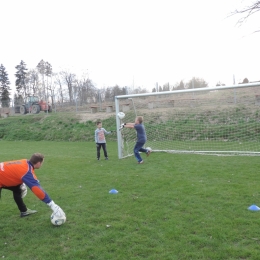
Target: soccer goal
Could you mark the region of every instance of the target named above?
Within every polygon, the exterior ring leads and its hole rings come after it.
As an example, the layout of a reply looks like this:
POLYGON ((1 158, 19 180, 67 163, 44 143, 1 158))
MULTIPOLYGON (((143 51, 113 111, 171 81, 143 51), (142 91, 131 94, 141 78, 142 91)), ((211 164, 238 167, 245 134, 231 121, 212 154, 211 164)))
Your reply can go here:
MULTIPOLYGON (((147 134, 147 141, 146 146, 152 148, 154 152, 189 153, 225 155, 231 154, 252 155, 260 155, 260 82, 256 83, 243 84, 210 88, 189 89, 163 92, 158 92, 128 95, 116 96, 115 101, 116 115, 119 112, 125 112, 125 117, 123 120, 116 117, 117 129, 119 129, 121 123, 134 122, 136 116, 143 116, 145 129, 147 134)), ((118 136, 118 157, 123 158, 132 155, 136 139, 136 132, 132 129, 125 128, 117 132, 118 136)))

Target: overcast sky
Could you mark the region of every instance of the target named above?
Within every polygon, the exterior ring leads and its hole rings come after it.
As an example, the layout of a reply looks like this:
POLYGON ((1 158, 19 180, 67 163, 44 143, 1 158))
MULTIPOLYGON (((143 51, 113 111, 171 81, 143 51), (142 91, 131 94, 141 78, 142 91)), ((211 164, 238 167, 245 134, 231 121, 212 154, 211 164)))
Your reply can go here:
POLYGON ((82 74, 88 72, 89 76, 98 87, 118 85, 123 86, 139 86, 149 89, 153 88, 157 82, 161 85, 167 82, 171 84, 181 80, 189 80, 192 76, 204 78, 213 87, 219 80, 227 85, 233 84, 233 74, 238 82, 246 77, 251 81, 260 80, 259 69, 260 51, 260 33, 251 34, 259 28, 260 14, 256 14, 240 27, 235 24, 240 17, 225 18, 235 9, 253 2, 249 0, 185 0, 56 0, 1 0, 0 19, 1 24, 0 53, 0 63, 6 67, 13 89, 15 68, 23 59, 29 69, 35 68, 40 60, 48 61, 53 67, 53 71, 57 72, 66 69, 76 73, 79 78, 82 74))

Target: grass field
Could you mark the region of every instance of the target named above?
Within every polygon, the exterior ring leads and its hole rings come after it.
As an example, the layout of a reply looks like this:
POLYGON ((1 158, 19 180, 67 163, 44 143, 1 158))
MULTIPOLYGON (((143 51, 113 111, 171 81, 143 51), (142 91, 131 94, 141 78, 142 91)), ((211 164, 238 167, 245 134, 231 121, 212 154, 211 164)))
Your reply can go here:
POLYGON ((21 219, 10 191, 3 190, 0 205, 0 258, 16 260, 102 259, 149 259, 153 260, 182 259, 259 259, 260 234, 259 236, 260 212, 252 212, 246 209, 253 204, 260 206, 259 181, 259 157, 190 155, 182 154, 152 153, 150 157, 144 157, 145 162, 142 166, 137 164, 133 156, 119 161, 115 142, 108 142, 109 161, 96 161, 94 142, 60 142, 0 141, 0 161, 27 158, 34 152, 42 152, 45 156, 45 161, 41 169, 35 171, 42 185, 50 196, 67 213, 67 221, 63 226, 57 227, 53 226, 50 221, 51 210, 29 191, 24 203, 30 208, 39 210, 37 214, 21 219), (119 194, 108 194, 111 188, 117 189, 119 194))

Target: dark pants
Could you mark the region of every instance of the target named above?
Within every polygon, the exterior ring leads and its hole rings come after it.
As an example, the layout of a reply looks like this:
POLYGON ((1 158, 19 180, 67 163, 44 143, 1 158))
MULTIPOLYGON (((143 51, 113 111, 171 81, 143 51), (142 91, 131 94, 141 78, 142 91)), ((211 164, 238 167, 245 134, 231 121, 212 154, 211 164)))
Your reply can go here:
POLYGON ((140 155, 139 152, 147 152, 147 150, 143 148, 142 148, 145 143, 137 142, 134 148, 134 153, 135 157, 139 163, 140 161, 141 163, 142 159, 140 155))
POLYGON ((95 144, 97 145, 97 158, 100 158, 100 154, 101 146, 104 152, 104 156, 107 157, 108 157, 106 147, 106 143, 99 143, 95 144))
POLYGON ((16 186, 8 187, 2 187, 2 189, 7 189, 12 191, 13 193, 13 197, 21 213, 22 212, 26 212, 27 210, 27 208, 23 201, 23 199, 21 197, 21 192, 20 185, 16 186))

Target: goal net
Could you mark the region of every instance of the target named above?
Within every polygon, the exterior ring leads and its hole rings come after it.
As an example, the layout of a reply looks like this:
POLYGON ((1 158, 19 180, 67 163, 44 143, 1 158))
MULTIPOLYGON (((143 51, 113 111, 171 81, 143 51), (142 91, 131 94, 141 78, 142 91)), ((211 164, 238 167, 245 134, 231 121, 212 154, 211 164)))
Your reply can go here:
MULTIPOLYGON (((121 123, 134 122, 136 116, 143 116, 147 137, 146 147, 151 147, 154 152, 190 153, 227 155, 228 154, 260 155, 260 82, 256 83, 244 84, 235 86, 193 89, 119 96, 115 98, 116 115, 119 111, 125 113, 125 118, 121 120, 117 117, 117 128, 119 129, 121 123)), ((136 140, 136 130, 125 128, 118 132, 118 155, 120 159, 133 154, 133 150, 136 140)))

